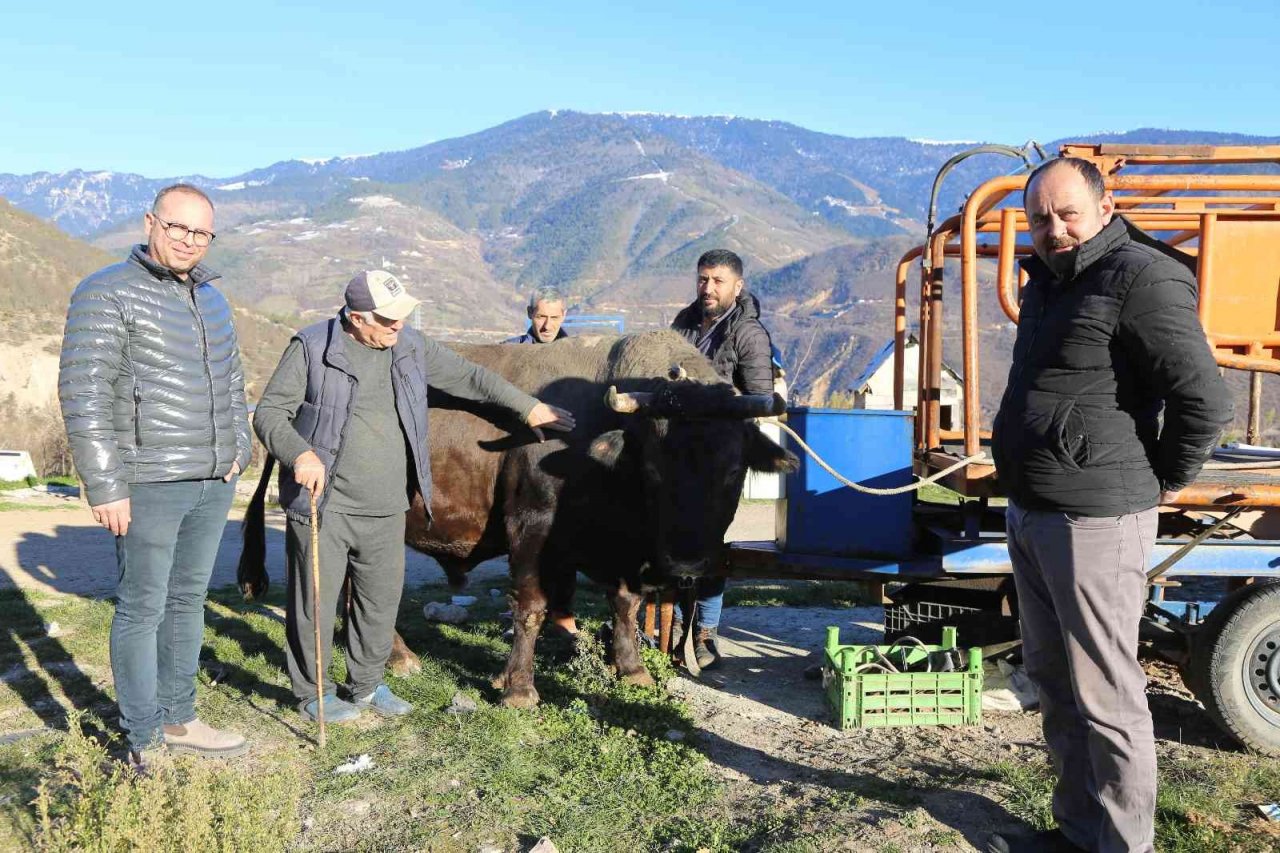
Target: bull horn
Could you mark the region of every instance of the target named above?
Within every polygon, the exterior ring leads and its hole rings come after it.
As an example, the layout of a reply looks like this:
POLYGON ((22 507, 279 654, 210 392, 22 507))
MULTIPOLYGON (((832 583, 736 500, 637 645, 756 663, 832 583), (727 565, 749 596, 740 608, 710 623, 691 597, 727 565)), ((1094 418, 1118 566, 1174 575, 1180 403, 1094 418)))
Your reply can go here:
POLYGON ((786 404, 782 397, 776 394, 767 394, 741 395, 732 398, 726 402, 726 415, 744 418, 757 418, 777 416, 783 414, 786 410, 786 404))
POLYGON ((675 381, 685 381, 689 378, 686 370, 682 365, 676 364, 671 366, 668 375, 670 380, 675 381))
POLYGON ((650 403, 653 396, 652 392, 636 392, 632 393, 620 392, 612 384, 607 391, 605 400, 608 406, 615 412, 630 414, 638 412, 650 403))

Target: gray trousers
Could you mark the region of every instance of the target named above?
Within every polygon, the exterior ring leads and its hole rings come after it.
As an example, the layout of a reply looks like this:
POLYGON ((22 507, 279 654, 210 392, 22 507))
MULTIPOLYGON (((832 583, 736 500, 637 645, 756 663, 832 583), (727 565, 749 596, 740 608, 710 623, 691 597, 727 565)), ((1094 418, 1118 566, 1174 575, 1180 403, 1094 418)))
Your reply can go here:
POLYGON ((1146 677, 1137 657, 1139 623, 1146 600, 1145 571, 1156 533, 1156 509, 1111 518, 1092 518, 1045 511, 1025 511, 1010 503, 1006 515, 1009 550, 1015 576, 1026 671, 1039 688, 1044 734, 1057 776, 1052 811, 1063 833, 1075 844, 1098 853, 1153 851, 1156 765, 1152 720, 1145 693, 1146 677))
MULTIPOLYGON (((348 697, 365 697, 382 682, 384 668, 389 657, 405 574, 404 513, 387 516, 361 516, 325 511, 319 524, 320 579, 320 630, 326 695, 335 691, 329 675, 336 610, 344 578, 351 578, 351 601, 347 621, 347 678, 344 685, 348 697)), ((289 518, 286 535, 288 597, 286 622, 287 658, 293 693, 302 702, 316 697, 314 628, 316 616, 313 607, 311 572, 311 525, 289 518)))

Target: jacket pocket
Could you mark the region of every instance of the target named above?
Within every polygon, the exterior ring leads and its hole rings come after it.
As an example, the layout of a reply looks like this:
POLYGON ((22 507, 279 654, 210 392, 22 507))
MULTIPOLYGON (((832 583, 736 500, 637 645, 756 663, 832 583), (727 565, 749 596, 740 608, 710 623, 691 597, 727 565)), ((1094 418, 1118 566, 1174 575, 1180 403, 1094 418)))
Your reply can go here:
POLYGON ((1074 400, 1043 392, 1030 392, 1027 397, 1027 404, 1022 423, 1022 450, 1027 456, 1048 454, 1062 468, 1069 471, 1078 471, 1088 463, 1089 449, 1084 418, 1077 408, 1074 400))
POLYGON ((1062 515, 1070 526, 1082 529, 1091 529, 1100 530, 1115 529, 1119 527, 1122 517, 1118 516, 1109 516, 1093 517, 1071 512, 1063 512, 1062 515))
POLYGON ((302 401, 292 422, 292 426, 301 437, 314 446, 314 440, 321 413, 321 407, 313 403, 302 401))

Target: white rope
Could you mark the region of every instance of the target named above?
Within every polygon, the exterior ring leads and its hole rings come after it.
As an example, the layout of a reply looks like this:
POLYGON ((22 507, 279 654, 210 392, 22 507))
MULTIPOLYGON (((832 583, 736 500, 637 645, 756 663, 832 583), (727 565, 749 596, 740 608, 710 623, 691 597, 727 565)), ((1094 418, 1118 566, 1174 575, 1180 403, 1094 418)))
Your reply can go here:
POLYGON ((778 420, 768 419, 763 422, 774 424, 788 435, 821 467, 841 483, 846 486, 862 493, 883 496, 901 494, 917 490, 924 486, 935 482, 971 464, 982 462, 992 464, 986 453, 979 453, 965 458, 933 475, 904 486, 889 488, 877 488, 863 485, 849 480, 837 472, 810 447, 790 427, 778 420))

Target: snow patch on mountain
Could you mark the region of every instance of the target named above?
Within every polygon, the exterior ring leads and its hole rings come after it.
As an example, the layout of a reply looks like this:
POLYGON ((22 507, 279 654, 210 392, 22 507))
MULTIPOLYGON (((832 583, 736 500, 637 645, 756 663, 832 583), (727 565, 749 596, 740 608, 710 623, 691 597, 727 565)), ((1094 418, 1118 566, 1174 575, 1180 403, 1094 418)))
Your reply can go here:
POLYGON ((619 181, 655 180, 659 180, 664 183, 668 183, 668 179, 672 173, 665 171, 656 172, 623 178, 619 181))
POLYGON ((918 144, 936 146, 971 145, 979 144, 978 140, 965 140, 961 139, 953 140, 940 140, 924 138, 910 138, 908 141, 918 144))
POLYGON ((383 195, 370 195, 372 196, 353 197, 349 199, 350 202, 358 205, 363 208, 383 208, 404 207, 402 203, 392 197, 383 195))

